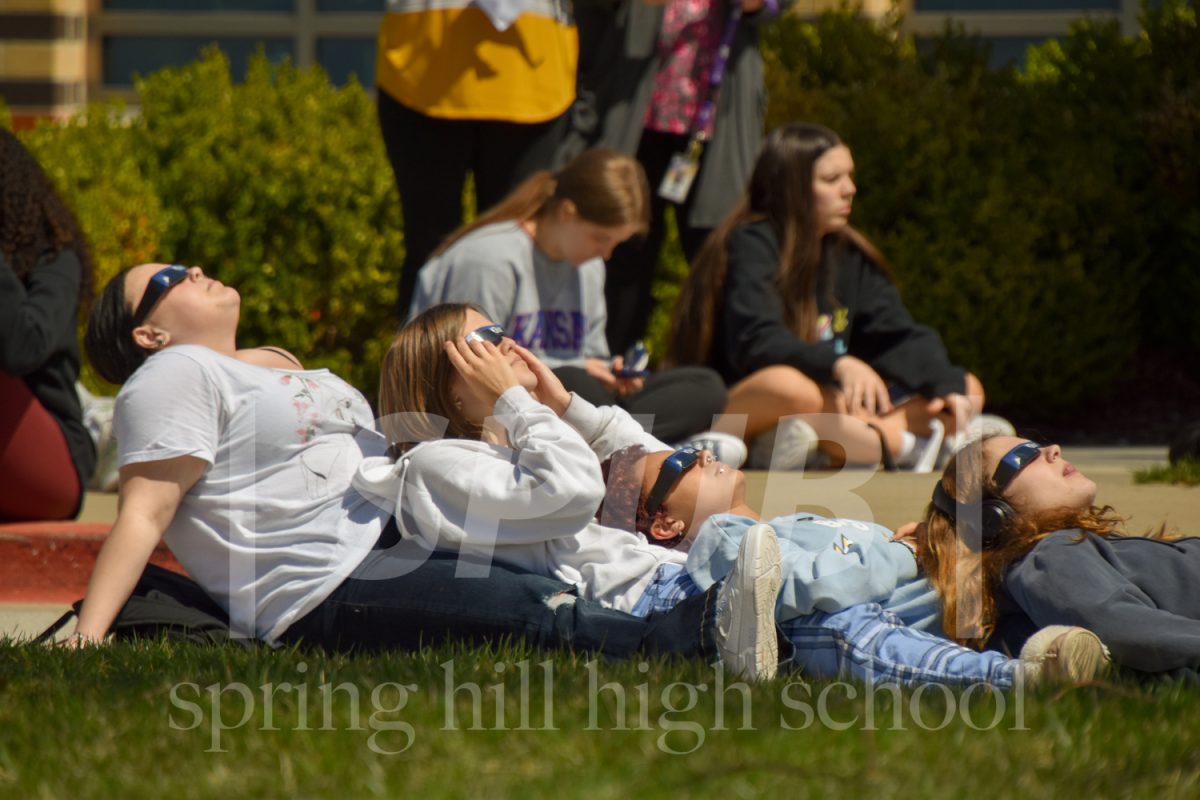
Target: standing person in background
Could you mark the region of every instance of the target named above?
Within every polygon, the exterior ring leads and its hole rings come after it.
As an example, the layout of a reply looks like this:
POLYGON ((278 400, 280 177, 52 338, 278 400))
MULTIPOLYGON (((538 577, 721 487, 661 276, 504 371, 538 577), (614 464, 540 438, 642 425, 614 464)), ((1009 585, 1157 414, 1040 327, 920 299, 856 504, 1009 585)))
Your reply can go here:
POLYGON ((35 160, 10 131, 0 129, 0 522, 40 519, 72 519, 78 514, 86 485, 96 464, 94 444, 84 424, 75 385, 81 367, 76 323, 81 304, 86 304, 91 293, 92 264, 88 246, 77 222, 35 160))
POLYGON ((403 207, 406 252, 396 310, 401 319, 407 313, 418 271, 438 243, 461 223, 463 191, 468 171, 473 174, 478 209, 491 207, 519 182, 537 170, 551 168, 565 124, 565 113, 574 100, 578 39, 566 0, 526 0, 516 3, 484 2, 473 4, 465 0, 390 0, 379 34, 376 76, 380 124, 403 207))
MULTIPOLYGON (((548 364, 568 387, 595 405, 619 405, 632 413, 651 417, 653 434, 666 441, 678 441, 707 429, 725 405, 725 390, 719 375, 706 367, 690 367, 640 375, 627 374, 622 356, 611 358, 604 334, 607 311, 604 294, 605 260, 619 243, 647 227, 648 191, 643 170, 632 157, 602 147, 585 151, 556 173, 542 172, 529 178, 498 205, 451 235, 421 272, 411 314, 445 303, 476 303, 517 342, 548 364)), ((724 436, 737 451, 731 460, 742 461, 746 450, 735 437, 724 436)))
POLYGON ((580 94, 595 98, 600 143, 636 156, 646 170, 653 194, 650 229, 645 238, 619 247, 609 265, 606 293, 610 314, 606 331, 611 350, 621 353, 643 336, 653 305, 651 290, 666 229, 666 209, 673 206, 684 255, 691 263, 707 235, 734 207, 740 187, 746 185, 762 139, 766 103, 758 27, 778 14, 778 0, 743 0, 736 10, 728 0, 627 0, 608 15, 589 14, 581 28, 587 74, 581 73, 580 94), (665 200, 657 191, 674 156, 686 153, 696 135, 707 140, 699 157, 696 178, 681 203, 665 200), (707 100, 714 103, 708 114, 703 111, 707 100))
MULTIPOLYGON (((778 428, 762 441, 775 450, 768 460, 774 468, 801 468, 816 443, 834 462, 905 467, 930 472, 941 453, 944 432, 957 441, 982 409, 985 395, 978 379, 950 361, 937 331, 916 323, 903 304, 880 253, 848 223, 856 188, 852 154, 833 131, 818 125, 793 123, 773 131, 765 142, 743 200, 707 242, 681 292, 673 322, 669 353, 673 363, 713 365, 731 387, 727 413, 744 422, 747 441, 778 428), (807 421, 795 415, 822 414, 807 421)), ((752 447, 751 464, 764 459, 752 447)))

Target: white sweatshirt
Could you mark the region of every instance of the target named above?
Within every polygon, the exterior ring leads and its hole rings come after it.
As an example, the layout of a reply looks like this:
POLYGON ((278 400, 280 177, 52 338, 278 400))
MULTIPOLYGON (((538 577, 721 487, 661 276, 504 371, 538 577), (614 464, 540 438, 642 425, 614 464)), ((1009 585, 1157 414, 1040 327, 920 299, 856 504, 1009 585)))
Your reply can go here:
POLYGON ((606 492, 599 462, 626 445, 639 443, 651 450, 670 449, 649 435, 628 414, 615 406, 599 409, 574 395, 563 420, 520 387, 509 388, 497 401, 493 413, 507 431, 511 448, 476 441, 452 439, 420 443, 394 463, 384 457, 364 460, 353 482, 357 491, 395 513, 401 534, 442 550, 458 550, 577 585, 582 596, 621 611, 631 611, 662 562, 685 563, 687 554, 649 544, 641 535, 600 525, 593 517, 606 492))

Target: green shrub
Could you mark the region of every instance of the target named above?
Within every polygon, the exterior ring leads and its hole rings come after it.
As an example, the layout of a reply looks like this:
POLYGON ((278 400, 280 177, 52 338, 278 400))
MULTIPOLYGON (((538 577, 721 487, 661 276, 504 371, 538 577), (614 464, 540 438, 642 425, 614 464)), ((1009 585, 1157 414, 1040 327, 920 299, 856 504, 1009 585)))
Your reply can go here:
POLYGON ((242 293, 241 346, 275 344, 296 352, 309 367, 328 367, 374 397, 382 353, 390 341, 397 271, 404 254, 399 207, 371 100, 357 83, 333 88, 323 70, 270 65, 262 54, 252 60, 244 83, 234 85, 225 56, 213 49, 202 60, 182 68, 163 70, 137 83, 140 113, 125 119, 119 105, 95 105, 67 125, 44 123, 24 138, 72 205, 96 252, 98 288, 122 267, 153 260, 199 264, 242 293))
POLYGON ((275 344, 296 352, 310 367, 328 367, 374 397, 379 362, 390 337, 397 275, 403 252, 399 206, 371 100, 357 83, 333 88, 323 70, 270 65, 261 54, 251 61, 244 84, 233 85, 225 57, 213 50, 200 61, 181 69, 163 70, 137 83, 141 114, 135 132, 165 212, 163 257, 189 264, 201 264, 242 292, 242 345, 275 344))
POLYGON ((1146 33, 1134 40, 1122 37, 1116 22, 1078 23, 1065 38, 1033 49, 1026 70, 990 68, 986 45, 950 27, 920 52, 899 30, 897 17, 876 25, 845 9, 809 22, 787 17, 767 30, 764 42, 772 127, 797 118, 820 122, 837 130, 854 150, 860 188, 854 221, 889 257, 906 303, 918 319, 940 330, 953 358, 981 375, 992 401, 1016 410, 1066 410, 1114 389, 1139 348, 1167 335, 1179 346, 1197 349, 1197 210, 1197 38, 1194 14, 1182 2, 1168 2, 1145 16, 1146 33))
MULTIPOLYGON (((163 219, 158 195, 144 174, 139 153, 120 103, 94 105, 64 124, 44 122, 22 136, 22 140, 43 167, 75 214, 91 246, 94 270, 94 287, 97 292, 114 275, 126 266, 151 260, 159 253, 163 219)), ((113 391, 85 363, 83 379, 90 389, 101 391, 113 391)), ((80 319, 81 336, 85 319, 80 319)))

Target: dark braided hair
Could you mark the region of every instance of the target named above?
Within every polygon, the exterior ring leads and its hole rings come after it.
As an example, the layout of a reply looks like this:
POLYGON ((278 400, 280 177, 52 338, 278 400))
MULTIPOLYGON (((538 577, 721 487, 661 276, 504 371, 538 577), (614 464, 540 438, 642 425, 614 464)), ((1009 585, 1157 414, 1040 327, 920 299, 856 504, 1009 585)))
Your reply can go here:
POLYGON ((67 207, 38 163, 11 131, 0 129, 0 252, 18 277, 24 282, 39 262, 66 249, 72 249, 81 263, 80 314, 85 313, 92 297, 93 265, 89 247, 75 217, 67 207))

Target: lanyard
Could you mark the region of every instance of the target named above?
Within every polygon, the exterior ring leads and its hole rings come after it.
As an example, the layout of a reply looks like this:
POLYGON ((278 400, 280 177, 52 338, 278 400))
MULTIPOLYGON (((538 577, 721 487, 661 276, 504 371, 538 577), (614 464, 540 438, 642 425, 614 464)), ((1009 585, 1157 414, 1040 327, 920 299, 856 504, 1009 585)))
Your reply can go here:
POLYGON ((676 204, 681 204, 685 202, 699 169, 699 162, 706 142, 709 138, 715 107, 715 101, 726 70, 734 37, 742 15, 741 0, 730 0, 733 4, 709 77, 708 94, 696 117, 692 134, 685 152, 675 154, 671 159, 658 190, 659 196, 676 204))
POLYGON ((733 4, 709 76, 708 95, 697 116, 693 128, 693 143, 703 143, 711 137, 710 129, 715 109, 715 100, 727 69, 728 62, 733 42, 742 15, 741 0, 732 0, 733 4))

